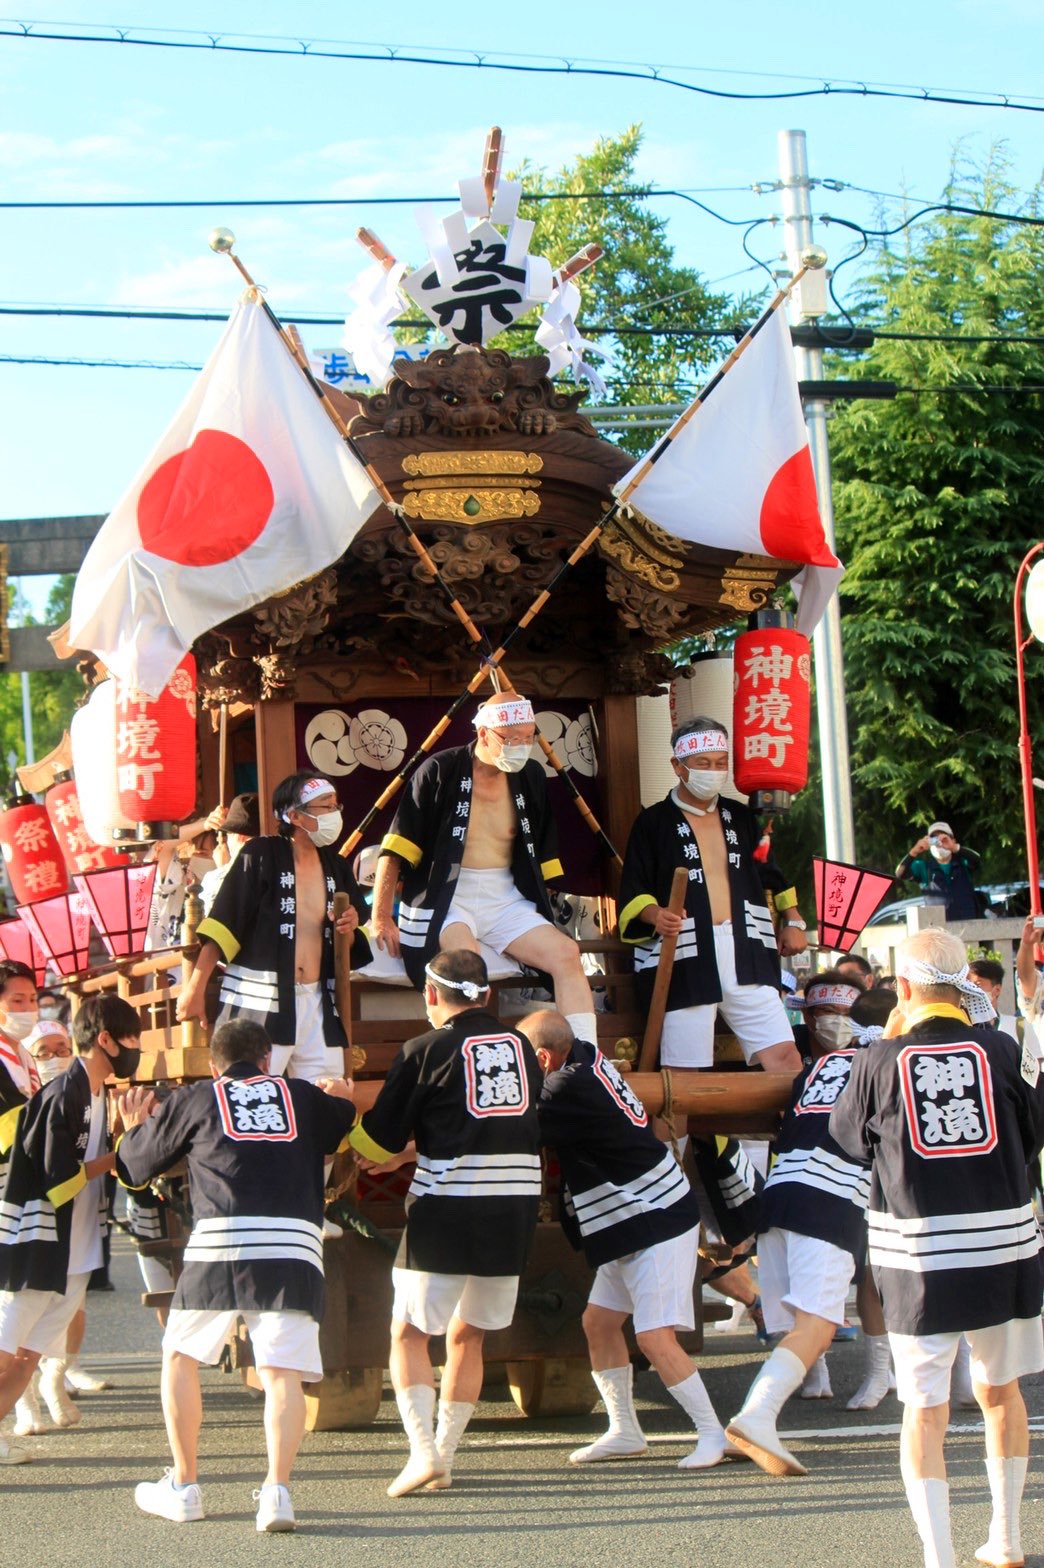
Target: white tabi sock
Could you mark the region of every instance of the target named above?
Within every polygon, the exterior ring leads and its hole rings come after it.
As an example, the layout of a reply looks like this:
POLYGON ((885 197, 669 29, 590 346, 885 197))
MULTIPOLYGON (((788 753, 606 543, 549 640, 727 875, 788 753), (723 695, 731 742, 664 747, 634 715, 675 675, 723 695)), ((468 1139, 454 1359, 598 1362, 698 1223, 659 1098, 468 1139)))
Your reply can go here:
POLYGON ((765 1362, 746 1396, 741 1415, 767 1416, 774 1424, 788 1398, 800 1386, 806 1375, 806 1369, 800 1358, 782 1344, 776 1348, 765 1362))
POLYGON ((691 1419, 699 1435, 696 1449, 679 1462, 679 1468, 709 1468, 721 1462, 725 1451, 725 1436, 699 1372, 695 1369, 689 1377, 669 1387, 668 1391, 691 1419))
POLYGON ((890 1347, 887 1332, 879 1335, 864 1335, 865 1363, 864 1379, 856 1393, 846 1405, 847 1410, 874 1409, 889 1392, 890 1360, 890 1347))
POLYGON ((592 1377, 605 1405, 609 1421, 608 1431, 592 1443, 571 1452, 570 1463, 581 1464, 643 1456, 647 1451, 646 1438, 641 1429, 633 1401, 633 1370, 629 1364, 622 1367, 592 1371, 592 1377))
POLYGON ((903 1478, 910 1508, 921 1539, 924 1552, 924 1568, 956 1568, 950 1525, 949 1490, 947 1482, 937 1478, 920 1478, 907 1474, 904 1469, 903 1478))
POLYGON ((402 1496, 419 1489, 444 1474, 445 1466, 435 1446, 434 1436, 435 1396, 434 1388, 427 1385, 412 1385, 396 1392, 396 1402, 410 1445, 410 1459, 398 1477, 387 1489, 388 1495, 394 1497, 402 1496))
POLYGON ((800 1397, 807 1400, 832 1398, 832 1390, 826 1354, 824 1352, 808 1370, 801 1386, 800 1397))
POLYGON ((1020 1536, 1020 1506, 1028 1465, 1027 1457, 987 1457, 986 1463, 993 1508, 988 1541, 974 1553, 978 1561, 992 1565, 1020 1564, 1023 1560, 1020 1536))
POLYGON ((435 1434, 435 1446, 445 1467, 445 1474, 430 1483, 430 1490, 448 1489, 452 1480, 451 1469, 458 1445, 475 1409, 474 1403, 439 1399, 438 1416, 435 1434))
POLYGON ((592 1011, 572 1013, 564 1015, 576 1039, 585 1041, 593 1044, 597 1044, 597 1023, 596 1014, 592 1011))

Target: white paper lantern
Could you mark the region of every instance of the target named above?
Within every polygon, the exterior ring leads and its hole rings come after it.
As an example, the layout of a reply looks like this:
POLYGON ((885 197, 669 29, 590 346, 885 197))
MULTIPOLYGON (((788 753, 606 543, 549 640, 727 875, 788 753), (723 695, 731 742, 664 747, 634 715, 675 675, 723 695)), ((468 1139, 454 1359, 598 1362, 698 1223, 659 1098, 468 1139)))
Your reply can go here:
POLYGON ((1037 561, 1030 571, 1026 580, 1025 601, 1026 618, 1033 636, 1039 641, 1044 642, 1044 559, 1037 561))
POLYGON ((86 704, 74 714, 70 727, 73 767, 85 828, 94 843, 111 847, 113 828, 133 828, 134 824, 119 811, 116 759, 116 682, 110 679, 98 684, 86 704))

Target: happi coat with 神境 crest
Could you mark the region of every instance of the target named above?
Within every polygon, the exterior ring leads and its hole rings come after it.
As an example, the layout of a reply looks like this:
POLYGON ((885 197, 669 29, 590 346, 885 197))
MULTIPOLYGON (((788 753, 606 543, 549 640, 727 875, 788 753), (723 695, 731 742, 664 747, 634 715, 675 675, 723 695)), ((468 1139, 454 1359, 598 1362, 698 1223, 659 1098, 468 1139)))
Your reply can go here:
MULTIPOLYGON (((381 846, 381 852, 393 854, 403 862, 402 893, 398 914, 402 959, 409 977, 418 988, 424 984, 423 969, 439 949, 440 934, 456 888, 472 808, 474 743, 434 754, 415 771, 381 846)), ((554 919, 545 882, 562 875, 554 822, 542 765, 531 759, 519 772, 506 775, 517 826, 510 869, 516 889, 548 922, 554 919)))

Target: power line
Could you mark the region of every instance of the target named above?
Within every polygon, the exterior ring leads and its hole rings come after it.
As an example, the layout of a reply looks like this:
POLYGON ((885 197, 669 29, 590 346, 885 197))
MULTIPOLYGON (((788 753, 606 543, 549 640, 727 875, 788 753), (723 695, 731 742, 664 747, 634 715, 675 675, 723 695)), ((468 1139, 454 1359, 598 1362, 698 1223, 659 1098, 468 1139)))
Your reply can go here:
MULTIPOLYGON (((265 198, 42 200, 0 200, 0 210, 144 210, 293 208, 304 207, 381 207, 460 204, 459 193, 451 195, 265 198)), ((522 201, 620 201, 634 199, 680 198, 691 201, 698 194, 727 193, 750 193, 750 186, 672 189, 643 186, 618 190, 536 191, 523 193, 522 201)), ((723 222, 743 222, 751 220, 731 220, 707 207, 707 211, 723 222)))
MULTIPOLYGON (((29 41, 107 44, 171 50, 355 61, 376 64, 404 64, 533 75, 559 75, 634 80, 674 88, 712 99, 744 102, 796 100, 831 96, 891 99, 921 103, 1044 112, 1044 102, 1028 94, 1016 100, 1008 93, 877 84, 846 78, 803 78, 819 85, 768 92, 745 92, 703 85, 664 74, 666 69, 695 71, 699 68, 576 59, 565 57, 517 56, 486 51, 419 51, 416 46, 399 46, 345 41, 242 34, 204 33, 177 29, 148 30, 94 23, 84 24, 7 20, 0 23, 0 35, 29 41)), ((770 73, 757 73, 764 79, 777 79, 770 73)))

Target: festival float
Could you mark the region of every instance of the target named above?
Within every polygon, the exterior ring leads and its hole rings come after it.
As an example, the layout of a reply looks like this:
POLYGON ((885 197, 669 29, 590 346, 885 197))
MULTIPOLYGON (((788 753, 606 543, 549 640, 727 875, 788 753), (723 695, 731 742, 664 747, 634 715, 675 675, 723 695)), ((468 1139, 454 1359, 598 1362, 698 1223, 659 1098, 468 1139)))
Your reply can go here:
MULTIPOLYGON (((45 808, 19 801, 0 820, 0 836, 21 904, 17 920, 0 926, 0 947, 56 966, 74 998, 114 989, 142 1012, 142 1080, 175 1085, 210 1074, 199 1026, 175 1022, 177 989, 192 965, 199 901, 189 895, 182 948, 142 953, 154 869, 135 854, 241 789, 257 788, 268 833, 273 785, 301 767, 333 780, 351 833, 341 851, 354 856, 381 841, 402 785, 429 750, 470 740, 474 699, 502 682, 532 698, 564 862, 559 917, 579 934, 599 1006, 599 1046, 625 1068, 648 1111, 686 1113, 693 1133, 770 1132, 786 1099, 790 1075, 727 1071, 681 1075, 655 1071, 660 1023, 636 1012, 628 952, 614 937, 618 859, 641 803, 640 710, 679 674, 664 649, 749 617, 736 654, 735 702, 717 711, 733 730, 736 786, 767 810, 779 810, 806 779, 810 645, 774 600, 796 574, 809 631, 841 572, 823 539, 792 363, 783 422, 785 483, 766 513, 722 517, 718 497, 682 480, 685 529, 673 528, 679 479, 661 459, 698 437, 720 454, 721 433, 701 426, 760 338, 788 343, 778 296, 699 397, 642 463, 600 437, 583 412, 584 382, 599 384, 577 326, 578 278, 602 253, 592 245, 558 269, 527 251, 532 228, 517 217, 519 187, 500 175, 500 132, 491 133, 481 176, 461 182, 461 211, 423 225, 431 260, 412 274, 367 230, 359 234, 373 261, 357 286, 345 342, 381 391, 351 395, 319 378, 294 329, 283 326, 237 256, 228 230, 214 231, 211 248, 232 258, 247 288, 229 330, 252 332, 262 358, 222 367, 220 345, 200 381, 228 374, 281 430, 282 460, 208 422, 206 391, 194 392, 130 495, 108 521, 82 570, 70 637, 91 691, 73 722, 74 788, 63 748, 45 808), (251 577, 288 439, 321 501, 251 577), (396 358, 390 326, 405 302, 426 312, 446 344, 396 358), (515 355, 487 345, 504 327, 539 308, 541 354, 515 355), (334 511, 321 502, 324 424, 346 501, 334 511), (70 824, 83 862, 64 859, 54 831, 70 824), (220 467, 226 482, 208 501, 206 484, 220 467), (202 485, 177 485, 186 462, 202 485)), ((364 1425, 377 1413, 389 1341, 391 1264, 410 1173, 368 1176, 336 1170, 330 1205, 346 1234, 326 1244, 325 1380, 309 1403, 312 1426, 364 1425)), ((486 1362, 505 1363, 516 1402, 526 1414, 589 1411, 596 1398, 579 1320, 591 1275, 558 1227, 552 1171, 514 1325, 487 1338, 486 1362)), ((382 953, 365 971, 339 970, 338 997, 360 1109, 370 1105, 400 1044, 424 1028, 422 1000, 382 953)), ((503 1016, 529 1011, 532 979, 501 959, 494 983, 503 1016)), ((177 1264, 181 1223, 171 1206, 168 1239, 148 1246, 177 1264)), ((36 766, 33 789, 52 783, 36 766)))

